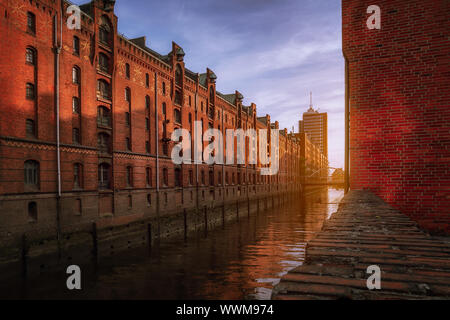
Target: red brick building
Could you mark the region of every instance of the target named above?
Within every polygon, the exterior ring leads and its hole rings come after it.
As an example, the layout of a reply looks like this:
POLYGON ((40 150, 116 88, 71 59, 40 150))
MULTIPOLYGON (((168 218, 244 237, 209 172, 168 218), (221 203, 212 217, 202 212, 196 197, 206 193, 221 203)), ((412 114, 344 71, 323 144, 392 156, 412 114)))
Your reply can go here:
POLYGON ((117 34, 117 18, 114 14, 114 1, 96 0, 81 7, 81 30, 70 30, 66 27, 68 2, 51 0, 0 0, 0 239, 11 239, 23 233, 57 234, 84 228, 93 222, 103 225, 118 225, 145 218, 160 217, 189 208, 198 208, 214 202, 230 202, 301 190, 299 182, 300 166, 300 144, 284 130, 280 135, 280 168, 278 176, 260 176, 261 165, 174 165, 170 157, 174 143, 170 141, 171 133, 178 128, 187 128, 192 134, 194 121, 202 121, 204 130, 214 128, 224 131, 231 128, 280 130, 270 122, 270 116, 257 118, 256 105, 244 106, 242 93, 223 94, 216 90, 216 75, 210 70, 198 75, 185 67, 183 49, 173 42, 172 51, 165 56, 146 47, 145 38, 129 39, 117 34))
POLYGON ((370 189, 419 223, 423 228, 438 233, 450 233, 450 79, 450 2, 445 0, 382 0, 376 1, 354 0, 343 0, 343 50, 347 65, 347 80, 350 135, 350 188, 355 189, 370 189), (374 28, 377 22, 370 18, 376 12, 367 9, 373 4, 379 7, 380 28, 374 28))

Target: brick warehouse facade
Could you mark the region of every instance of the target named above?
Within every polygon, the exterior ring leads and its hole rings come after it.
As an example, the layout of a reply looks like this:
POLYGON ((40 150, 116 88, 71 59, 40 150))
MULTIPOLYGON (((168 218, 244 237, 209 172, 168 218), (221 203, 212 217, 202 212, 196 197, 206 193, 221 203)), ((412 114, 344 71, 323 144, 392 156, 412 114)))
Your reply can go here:
POLYGON ((114 1, 94 1, 82 6, 82 30, 70 30, 66 27, 68 2, 51 0, 0 0, 0 237, 2 243, 15 242, 21 234, 34 239, 90 229, 93 222, 96 227, 122 226, 145 219, 157 219, 157 228, 153 222, 149 235, 161 234, 179 228, 180 221, 163 223, 164 218, 184 211, 184 227, 190 223, 189 210, 205 210, 205 224, 208 224, 206 208, 237 208, 238 216, 242 205, 250 210, 250 200, 256 200, 258 209, 262 198, 279 197, 290 192, 300 192, 301 143, 297 137, 279 128, 278 122, 272 123, 269 116, 256 117, 256 104, 244 107, 242 93, 222 94, 216 90, 216 75, 209 69, 203 74, 194 73, 184 66, 184 50, 174 42, 169 55, 162 55, 148 48, 144 38, 129 39, 117 34, 117 18, 114 14, 114 1), (179 127, 193 132, 193 121, 202 121, 204 130, 210 127, 224 131, 232 128, 279 130, 279 173, 273 176, 260 176, 261 165, 174 165, 170 157, 174 143, 170 141, 171 133, 179 127), (58 100, 60 125, 60 161, 58 161, 57 123, 57 106, 58 100), (62 29, 59 16, 64 13, 62 29), (58 163, 60 163, 60 185, 58 177, 58 163))
POLYGON ((394 206, 418 222, 420 226, 430 231, 442 234, 450 234, 450 177, 449 173, 450 153, 450 57, 450 2, 445 0, 429 1, 381 0, 377 1, 343 0, 343 50, 347 65, 350 138, 350 188, 355 189, 370 189, 394 206), (370 16, 366 11, 370 5, 377 5, 381 10, 381 29, 370 29, 365 23, 370 16))

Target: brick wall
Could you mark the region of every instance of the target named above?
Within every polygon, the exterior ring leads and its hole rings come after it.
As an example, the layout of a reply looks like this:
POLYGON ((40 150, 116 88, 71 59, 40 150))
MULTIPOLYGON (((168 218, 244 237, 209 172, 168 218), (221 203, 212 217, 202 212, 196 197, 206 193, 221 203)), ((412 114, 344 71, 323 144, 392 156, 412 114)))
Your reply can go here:
MULTIPOLYGON (((49 0, 0 0, 0 239, 41 230, 73 230, 93 222, 114 224, 167 214, 187 207, 202 206, 214 200, 234 201, 254 196, 300 189, 294 178, 298 173, 295 165, 300 146, 288 136, 283 137, 282 165, 279 176, 272 179, 259 176, 261 165, 226 166, 182 165, 182 188, 175 186, 175 167, 170 158, 173 142, 165 141, 176 128, 186 128, 192 132, 192 122, 203 120, 204 131, 210 126, 222 130, 236 128, 271 129, 270 117, 264 124, 256 118, 256 105, 244 106, 240 92, 224 95, 216 91, 215 75, 209 69, 199 76, 185 67, 181 48, 173 42, 170 54, 159 54, 146 47, 144 38, 131 40, 117 34, 117 18, 112 10, 104 10, 103 1, 92 1, 90 9, 84 8, 81 30, 69 30, 63 23, 60 59, 60 87, 61 171, 60 226, 56 225, 57 202, 56 92, 54 16, 66 11, 68 3, 49 0), (27 190, 24 181, 24 163, 27 159, 39 162, 39 185, 37 189, 27 190), (109 178, 111 182, 107 188, 99 188, 99 164, 110 164, 109 178), (99 107, 109 111, 112 120, 108 123, 99 123, 97 116, 99 107), (98 142, 100 133, 110 136, 109 151, 104 153, 98 142), (106 82, 111 88, 109 97, 99 96, 98 80, 106 82), (25 53, 28 47, 35 49, 37 59, 34 64, 26 64, 25 53), (27 31, 27 13, 35 14, 36 32, 27 31), (26 83, 34 83, 36 99, 25 99, 26 83), (34 120, 37 132, 31 137, 26 134, 26 119, 34 120), (80 164, 81 186, 74 186, 74 164, 80 164), (110 31, 109 39, 105 43, 101 41, 100 26, 106 26, 110 31), (37 219, 30 219, 28 206, 33 201, 37 206, 37 219), (72 71, 75 66, 80 72, 80 83, 73 83, 72 71), (100 55, 107 57, 109 64, 107 68, 100 68, 100 55), (182 81, 178 85, 175 80, 177 65, 182 71, 182 81), (73 97, 80 100, 79 112, 73 110, 73 97), (127 166, 132 168, 131 186, 127 184, 127 166), (73 141, 73 129, 79 129, 80 142, 73 141), (181 124, 174 120, 175 109, 181 111, 181 124), (74 37, 79 38, 79 53, 74 52, 74 37), (157 161, 159 165, 159 178, 160 192, 157 192, 157 161), (151 183, 147 183, 146 168, 151 169, 151 183), (175 90, 181 92, 181 101, 175 101, 175 90), (130 92, 130 102, 125 99, 125 90, 130 92), (163 133, 163 120, 167 120, 165 137, 163 133), (164 169, 168 172, 168 184, 164 180, 164 169), (209 173, 212 169, 214 183, 210 183, 209 173), (166 115, 163 114, 162 104, 166 104, 166 115), (130 149, 125 144, 127 137, 130 141, 130 149), (228 172, 228 182, 222 183, 228 172), (159 196, 160 208, 155 207, 159 196), (127 64, 131 73, 127 78, 127 64), (131 120, 127 124, 127 111, 131 120), (189 180, 191 170, 194 181, 189 180), (238 173, 242 181, 238 185, 238 173), (202 171, 206 177, 203 184, 202 171), (163 153, 166 144, 168 153, 163 153), (150 149, 145 148, 148 140, 150 149), (146 118, 150 121, 147 129, 146 118)), ((61 42, 59 29, 56 42, 61 42)))
POLYGON ((439 233, 450 233, 450 176, 449 172, 450 154, 450 42, 449 34, 450 24, 450 2, 445 0, 381 0, 375 1, 353 0, 343 0, 343 52, 349 63, 350 117, 350 184, 352 189, 370 189, 394 206, 415 220, 425 229, 439 233), (366 11, 370 5, 378 5, 381 10, 381 29, 368 29, 366 22, 370 15, 366 11))

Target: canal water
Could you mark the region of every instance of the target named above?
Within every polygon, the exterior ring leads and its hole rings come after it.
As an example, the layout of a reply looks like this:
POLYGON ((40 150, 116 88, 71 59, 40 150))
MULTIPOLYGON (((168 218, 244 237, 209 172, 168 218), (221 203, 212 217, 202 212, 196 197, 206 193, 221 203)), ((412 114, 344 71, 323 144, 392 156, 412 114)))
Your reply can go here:
POLYGON ((344 194, 343 190, 325 188, 304 194, 302 199, 279 208, 275 208, 251 217, 232 223, 222 228, 184 240, 175 240, 148 248, 129 251, 100 261, 98 265, 82 265, 82 291, 69 291, 66 286, 67 275, 63 272, 56 274, 44 274, 21 282, 6 292, 1 292, 0 296, 6 295, 10 298, 41 299, 59 298, 64 299, 248 299, 270 299, 272 289, 279 281, 280 277, 303 263, 306 244, 321 228, 324 221, 337 211, 338 205, 344 194))

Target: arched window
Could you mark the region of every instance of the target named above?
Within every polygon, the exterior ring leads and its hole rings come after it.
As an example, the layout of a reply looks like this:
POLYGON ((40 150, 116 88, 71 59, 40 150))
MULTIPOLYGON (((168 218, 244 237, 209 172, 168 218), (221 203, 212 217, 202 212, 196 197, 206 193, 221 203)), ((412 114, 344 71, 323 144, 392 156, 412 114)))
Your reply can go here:
POLYGON ((165 117, 166 115, 166 103, 163 103, 162 106, 162 113, 165 117))
POLYGON ((109 83, 102 79, 99 79, 97 83, 97 93, 98 97, 103 99, 110 100, 111 94, 110 86, 109 83))
POLYGON ((34 100, 35 98, 35 86, 31 83, 27 83, 26 86, 26 98, 30 100, 34 100))
POLYGON ((165 168, 163 170, 163 184, 164 186, 168 186, 169 184, 168 174, 168 170, 169 169, 165 168))
POLYGON ((150 110, 150 106, 151 102, 149 101, 151 101, 149 96, 147 95, 145 98, 146 113, 147 112, 151 111, 150 110))
POLYGON ((204 186, 206 184, 205 177, 205 173, 203 169, 201 172, 201 182, 204 186))
POLYGON ((77 97, 73 97, 73 101, 72 105, 73 113, 78 114, 80 113, 80 99, 77 97))
POLYGON ((181 115, 181 111, 178 109, 174 108, 174 119, 176 123, 181 124, 182 122, 181 115))
POLYGON ((110 139, 109 135, 103 132, 102 132, 98 134, 98 147, 100 152, 106 153, 110 153, 110 139))
POLYGON ((106 163, 101 163, 98 168, 98 184, 100 189, 108 189, 110 186, 110 165, 106 163))
POLYGON ((26 50, 26 63, 33 65, 37 64, 36 63, 36 50, 34 48, 28 47, 26 50))
POLYGON ((163 95, 166 95, 166 86, 165 82, 162 82, 162 89, 163 95))
POLYGON ((133 185, 133 170, 131 166, 128 166, 126 169, 126 186, 128 187, 132 187, 133 185))
POLYGON ((80 52, 80 41, 78 37, 76 36, 74 36, 73 39, 73 54, 77 56, 79 56, 80 52))
POLYGON ((212 104, 214 104, 215 98, 214 89, 211 85, 210 90, 210 99, 209 103, 212 104))
POLYGON ((179 168, 175 168, 174 172, 175 182, 175 187, 180 187, 182 186, 181 169, 179 168))
POLYGON ((131 102, 131 89, 127 87, 126 89, 125 87, 125 101, 129 102, 130 104, 131 102))
POLYGON ((30 138, 34 138, 36 135, 35 123, 34 120, 30 119, 27 119, 26 122, 26 136, 30 138))
POLYGON ((126 64, 125 67, 125 74, 127 79, 130 79, 130 72, 131 74, 130 70, 130 66, 127 62, 126 64))
POLYGON ((37 206, 36 202, 29 202, 28 205, 28 214, 29 222, 31 223, 33 222, 37 222, 38 217, 37 206))
POLYGON ((150 167, 147 167, 146 170, 146 182, 147 186, 152 186, 152 171, 150 167))
POLYGON ((110 44, 110 40, 111 26, 109 22, 109 20, 106 16, 102 16, 100 20, 99 33, 99 38, 101 43, 108 45, 110 44))
POLYGON ((193 170, 189 170, 189 184, 192 185, 194 184, 193 174, 193 170))
POLYGON ((182 69, 179 64, 177 64, 175 74, 175 81, 176 85, 181 87, 182 85, 182 69))
POLYGON ((110 119, 111 121, 110 113, 109 109, 103 106, 99 106, 98 108, 97 117, 97 121, 98 125, 108 127, 110 127, 111 123, 110 119))
POLYGON ((80 144, 81 140, 80 136, 80 132, 78 128, 73 128, 73 144, 80 144))
POLYGON ((39 162, 32 160, 27 160, 24 164, 24 181, 25 185, 30 186, 32 186, 38 188, 39 186, 39 162))
POLYGON ((27 31, 34 34, 36 33, 36 18, 34 14, 30 12, 28 12, 27 15, 27 31))
POLYGON ((149 74, 147 72, 146 77, 146 87, 149 88, 150 84, 149 74))
POLYGON ((83 172, 82 165, 78 163, 75 163, 73 169, 73 186, 75 189, 82 188, 83 184, 83 172))
POLYGON ((99 67, 101 71, 108 73, 109 71, 109 60, 108 56, 103 53, 100 53, 99 56, 99 67))
POLYGON ((79 67, 78 66, 74 66, 72 70, 72 80, 73 84, 75 84, 79 85, 81 81, 81 71, 79 67))

